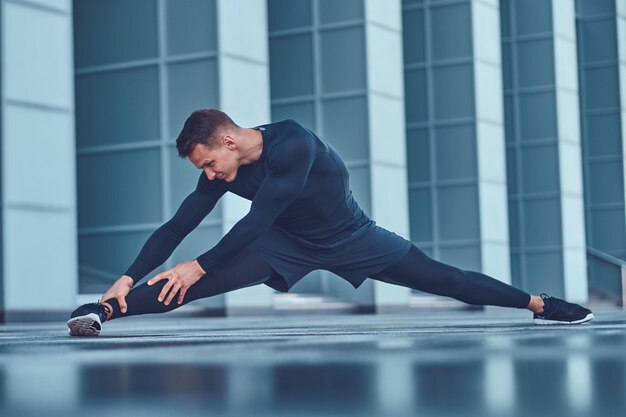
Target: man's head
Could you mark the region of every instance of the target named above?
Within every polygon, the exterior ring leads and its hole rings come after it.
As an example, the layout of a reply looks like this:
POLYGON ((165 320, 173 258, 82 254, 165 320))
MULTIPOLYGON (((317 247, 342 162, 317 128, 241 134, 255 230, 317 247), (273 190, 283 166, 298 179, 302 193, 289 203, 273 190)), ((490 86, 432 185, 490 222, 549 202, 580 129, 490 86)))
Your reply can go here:
POLYGON ((225 135, 232 133, 239 128, 228 115, 221 111, 216 109, 204 109, 194 111, 186 120, 182 129, 176 141, 176 144, 179 156, 183 158, 188 157, 193 151, 197 144, 202 144, 211 149, 215 149, 221 146, 225 135))
POLYGON ((183 158, 187 157, 194 166, 203 170, 209 180, 218 179, 231 183, 236 178, 239 165, 250 163, 249 154, 250 146, 255 144, 246 140, 246 132, 250 129, 244 129, 235 124, 229 116, 216 109, 196 110, 188 117, 181 132, 176 141, 179 156, 183 158))

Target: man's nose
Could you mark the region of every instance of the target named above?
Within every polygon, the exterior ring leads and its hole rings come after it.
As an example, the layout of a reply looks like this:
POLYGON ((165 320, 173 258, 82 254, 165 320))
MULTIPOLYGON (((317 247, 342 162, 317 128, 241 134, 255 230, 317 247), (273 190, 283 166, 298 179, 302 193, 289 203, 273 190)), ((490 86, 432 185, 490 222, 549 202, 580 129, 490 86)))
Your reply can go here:
POLYGON ((213 180, 214 179, 216 175, 215 172, 214 172, 208 168, 207 168, 204 170, 205 174, 209 180, 213 180))

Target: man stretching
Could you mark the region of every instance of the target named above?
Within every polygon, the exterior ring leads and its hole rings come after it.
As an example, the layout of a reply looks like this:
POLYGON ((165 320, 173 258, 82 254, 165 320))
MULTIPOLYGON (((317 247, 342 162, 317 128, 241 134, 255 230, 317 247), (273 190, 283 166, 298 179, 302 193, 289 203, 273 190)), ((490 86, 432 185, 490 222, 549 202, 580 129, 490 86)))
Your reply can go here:
POLYGON ((135 315, 167 312, 195 300, 262 283, 285 293, 308 272, 318 269, 328 270, 347 280, 356 288, 369 278, 457 299, 469 304, 524 308, 533 312, 535 324, 576 324, 591 321, 594 316, 587 308, 545 295, 532 295, 478 272, 464 270, 436 261, 405 239, 376 225, 359 207, 349 188, 349 175, 343 160, 332 147, 314 133, 292 119, 251 128, 241 128, 220 110, 197 110, 188 117, 176 142, 178 153, 202 171, 195 190, 184 200, 175 215, 151 235, 130 267, 97 302, 83 305, 72 312, 68 324, 71 336, 97 336, 106 320, 135 315), (221 196, 228 191, 252 201, 250 211, 212 248, 193 260, 182 262, 133 289, 136 283, 167 260, 177 246, 212 210, 221 196))

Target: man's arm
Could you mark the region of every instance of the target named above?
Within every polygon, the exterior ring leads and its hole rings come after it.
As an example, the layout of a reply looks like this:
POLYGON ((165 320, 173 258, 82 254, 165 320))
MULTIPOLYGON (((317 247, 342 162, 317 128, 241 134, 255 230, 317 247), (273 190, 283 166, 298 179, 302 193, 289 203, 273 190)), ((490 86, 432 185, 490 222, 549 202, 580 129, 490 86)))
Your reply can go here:
POLYGON ((312 139, 308 138, 287 138, 268 154, 270 171, 253 199, 250 210, 214 247, 197 258, 198 262, 204 271, 208 273, 229 258, 238 253, 249 245, 268 229, 282 211, 295 200, 305 184, 316 155, 316 150, 312 139))
POLYGON ((166 261, 180 243, 212 210, 221 196, 225 193, 224 189, 209 182, 205 175, 201 174, 196 188, 181 204, 175 215, 152 234, 145 243, 136 259, 124 274, 132 278, 134 284, 166 261))

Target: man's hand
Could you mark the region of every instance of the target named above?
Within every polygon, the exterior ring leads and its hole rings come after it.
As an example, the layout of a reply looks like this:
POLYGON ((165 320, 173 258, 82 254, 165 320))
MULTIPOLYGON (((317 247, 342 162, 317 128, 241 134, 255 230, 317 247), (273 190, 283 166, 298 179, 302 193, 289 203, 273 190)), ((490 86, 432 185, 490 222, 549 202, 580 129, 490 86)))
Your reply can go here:
POLYGON ((169 283, 166 283, 158 297, 158 302, 165 300, 164 304, 168 305, 180 290, 178 298, 178 304, 182 304, 185 295, 188 289, 200 279, 205 273, 196 260, 179 263, 176 267, 159 274, 148 280, 147 284, 151 285, 163 279, 167 279, 169 283))
POLYGON ((122 313, 126 313, 127 309, 127 305, 125 299, 131 289, 133 285, 133 281, 131 277, 126 275, 121 276, 101 298, 99 303, 102 303, 107 300, 111 298, 115 298, 118 302, 122 313))

